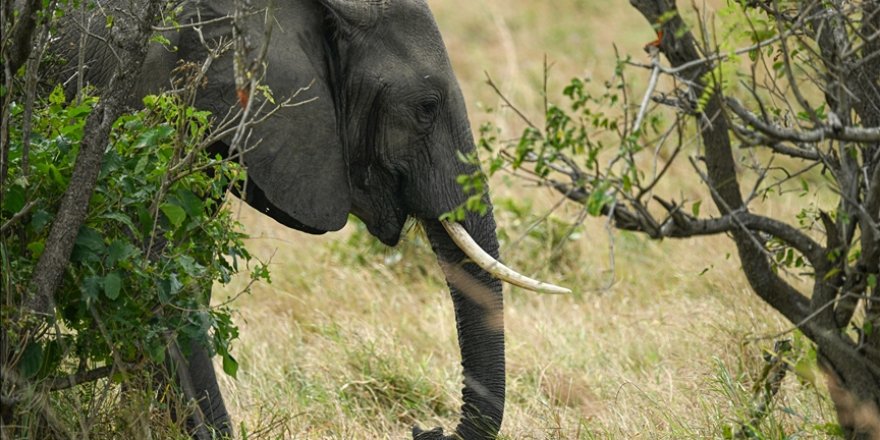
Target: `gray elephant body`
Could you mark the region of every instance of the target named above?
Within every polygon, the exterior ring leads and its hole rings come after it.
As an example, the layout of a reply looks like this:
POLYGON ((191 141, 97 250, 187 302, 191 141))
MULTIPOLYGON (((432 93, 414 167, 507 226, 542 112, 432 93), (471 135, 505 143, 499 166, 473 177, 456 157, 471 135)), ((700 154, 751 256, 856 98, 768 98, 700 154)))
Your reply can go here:
MULTIPOLYGON (((285 225, 315 234, 341 229, 350 212, 363 220, 372 234, 388 245, 396 244, 408 216, 422 221, 446 275, 455 307, 465 380, 463 414, 455 435, 466 439, 495 438, 502 420, 505 388, 503 319, 500 281, 467 261, 436 219, 467 199, 455 177, 476 172, 478 168, 458 160, 458 153, 472 153, 474 145, 463 100, 438 29, 426 4, 420 0, 297 0, 275 5, 265 80, 278 103, 300 90, 295 101, 310 101, 304 105, 283 108, 255 128, 251 138, 259 143, 244 155, 250 182, 244 196, 247 203, 285 225)), ((203 44, 231 38, 231 21, 222 19, 232 13, 233 0, 183 2, 178 17, 181 29, 163 34, 178 51, 152 44, 131 104, 137 106, 142 96, 169 88, 171 73, 182 60, 202 64, 208 53, 203 44), (200 33, 187 24, 201 21, 200 33)), ((199 94, 195 105, 221 116, 238 105, 231 52, 213 61, 207 73, 208 84, 199 94)), ((210 425, 230 433, 228 418, 206 352, 198 350, 190 372, 205 401, 202 407, 210 425)), ((86 79, 99 87, 107 84, 113 64, 112 54, 99 39, 88 39, 86 79)), ((485 250, 497 258, 498 248, 491 211, 485 216, 471 214, 461 223, 485 250)), ((79 38, 77 26, 65 26, 55 50, 75 61, 79 38)), ((264 14, 249 15, 244 28, 254 47, 263 43, 264 14)), ((417 438, 440 438, 439 431, 424 432, 417 438)), ((105 8, 122 7, 125 1, 104 2, 105 8)))

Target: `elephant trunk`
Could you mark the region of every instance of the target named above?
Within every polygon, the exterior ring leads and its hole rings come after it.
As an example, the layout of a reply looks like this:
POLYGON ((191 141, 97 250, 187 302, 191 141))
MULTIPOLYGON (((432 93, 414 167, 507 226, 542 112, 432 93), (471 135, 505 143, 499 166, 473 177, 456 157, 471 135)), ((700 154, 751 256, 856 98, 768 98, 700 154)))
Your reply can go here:
MULTIPOLYGON (((499 431, 503 416, 505 393, 505 365, 502 284, 499 280, 469 260, 437 220, 426 220, 424 224, 429 240, 447 279, 454 305, 464 378, 462 416, 455 435, 465 440, 478 439, 494 439, 499 431)), ((498 243, 495 231, 495 221, 490 212, 484 216, 470 214, 462 224, 467 231, 482 248, 494 258, 498 258, 498 243)))

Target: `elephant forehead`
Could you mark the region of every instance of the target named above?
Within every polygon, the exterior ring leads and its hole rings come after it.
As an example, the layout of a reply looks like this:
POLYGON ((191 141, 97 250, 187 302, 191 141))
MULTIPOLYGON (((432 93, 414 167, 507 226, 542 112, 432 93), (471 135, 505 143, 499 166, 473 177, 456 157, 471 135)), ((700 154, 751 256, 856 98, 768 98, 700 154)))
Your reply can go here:
POLYGON ((379 87, 385 85, 411 87, 443 87, 453 76, 452 68, 442 43, 433 42, 426 38, 416 41, 405 38, 385 38, 375 47, 363 51, 359 56, 349 60, 352 64, 354 72, 360 72, 361 76, 378 82, 379 87))
POLYGON ((411 1, 391 1, 381 20, 374 24, 372 28, 362 33, 357 33, 356 49, 351 61, 365 68, 392 74, 398 69, 404 68, 411 71, 429 73, 449 68, 448 57, 438 28, 430 10, 424 2, 411 1))

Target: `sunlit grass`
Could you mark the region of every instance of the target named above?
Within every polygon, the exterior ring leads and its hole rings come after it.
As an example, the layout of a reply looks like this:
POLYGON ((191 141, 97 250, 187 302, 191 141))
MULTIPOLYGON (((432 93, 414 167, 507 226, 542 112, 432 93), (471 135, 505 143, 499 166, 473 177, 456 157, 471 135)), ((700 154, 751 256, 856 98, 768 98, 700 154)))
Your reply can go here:
MULTIPOLYGON (((577 289, 573 296, 548 296, 507 289, 508 399, 504 434, 510 438, 716 438, 747 413, 753 378, 760 372, 762 350, 771 348, 775 339, 759 339, 789 327, 751 294, 738 272, 736 260, 724 238, 707 239, 696 243, 674 242, 655 243, 631 234, 615 235, 615 272, 610 274, 608 236, 600 223, 586 225, 579 240, 564 247, 555 269, 543 266, 552 249, 527 246, 505 247, 503 255, 521 267, 577 289)), ((412 236, 397 249, 366 248, 359 244, 364 232, 351 226, 334 236, 312 237, 277 229, 269 221, 243 208, 245 219, 255 237, 250 246, 263 257, 272 256, 273 284, 257 286, 252 295, 238 300, 242 337, 235 350, 242 366, 237 380, 221 377, 231 412, 252 430, 273 414, 279 422, 271 433, 294 438, 400 438, 412 424, 455 426, 460 387, 457 344, 450 300, 427 245, 412 236), (351 261, 356 252, 362 261, 351 261)), ((772 421, 790 434, 834 420, 824 392, 799 381, 792 372, 786 380, 772 421)))
MULTIPOLYGON (((747 420, 754 382, 763 365, 762 355, 790 325, 753 295, 740 271, 734 247, 726 237, 657 242, 629 233, 609 232, 601 219, 588 219, 570 241, 563 240, 579 211, 570 205, 555 213, 553 222, 532 225, 560 196, 513 179, 496 179, 493 188, 503 257, 515 267, 576 290, 572 296, 537 295, 506 286, 508 389, 503 436, 512 439, 720 438, 747 420)), ((453 428, 457 420, 461 381, 454 318, 445 283, 429 248, 415 227, 398 249, 383 248, 352 223, 341 232, 318 237, 287 230, 247 208, 233 203, 252 238, 248 245, 255 255, 271 262, 273 284, 256 284, 253 294, 235 301, 242 336, 233 349, 241 365, 237 380, 221 376, 223 390, 235 422, 243 423, 251 438, 404 438, 412 424, 453 428)), ((471 2, 431 1, 468 103, 474 127, 488 119, 516 134, 519 126, 485 83, 484 70, 525 110, 540 116, 544 55, 553 65, 549 88, 554 97, 571 76, 591 75, 600 79, 612 71, 615 41, 621 52, 639 56, 652 31, 626 2, 612 4, 586 1, 528 2, 524 0, 471 2)), ((759 429, 769 437, 824 438, 834 415, 821 379, 813 383, 789 372, 772 410, 759 429)), ((702 196, 695 183, 674 174, 668 185, 658 189, 694 199, 702 196)), ((810 196, 760 208, 790 217, 814 199, 810 196)), ((243 279, 214 295, 218 301, 235 294, 246 283, 243 279)))

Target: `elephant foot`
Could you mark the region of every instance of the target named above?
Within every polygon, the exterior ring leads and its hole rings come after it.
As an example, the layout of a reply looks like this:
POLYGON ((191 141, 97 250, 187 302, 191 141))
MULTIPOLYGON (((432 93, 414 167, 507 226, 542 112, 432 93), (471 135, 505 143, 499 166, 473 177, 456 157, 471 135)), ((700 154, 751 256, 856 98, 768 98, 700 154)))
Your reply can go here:
POLYGON ((451 436, 444 436, 442 427, 437 427, 428 431, 424 431, 418 426, 413 426, 412 430, 413 440, 454 440, 455 438, 451 436))
POLYGON ((234 439, 234 431, 222 398, 212 400, 206 395, 200 398, 198 402, 199 408, 204 417, 203 420, 204 424, 200 424, 196 417, 191 416, 186 420, 187 431, 194 440, 211 440, 234 439))

